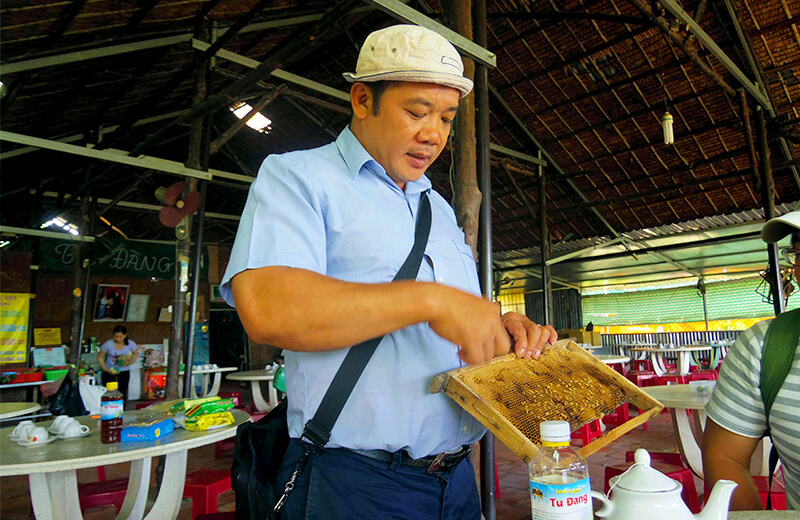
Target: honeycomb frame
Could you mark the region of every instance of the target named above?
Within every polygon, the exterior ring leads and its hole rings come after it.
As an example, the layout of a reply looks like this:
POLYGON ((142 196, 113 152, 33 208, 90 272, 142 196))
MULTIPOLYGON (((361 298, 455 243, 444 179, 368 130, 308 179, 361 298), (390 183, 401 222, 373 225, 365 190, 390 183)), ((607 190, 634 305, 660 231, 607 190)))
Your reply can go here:
POLYGON ((642 410, 641 414, 605 432, 603 436, 577 450, 582 456, 587 457, 630 430, 642 424, 659 413, 663 406, 616 371, 570 340, 563 340, 546 348, 539 360, 524 360, 511 353, 480 365, 472 365, 437 375, 431 386, 432 393, 444 391, 462 407, 488 428, 526 463, 533 459, 540 443, 538 424, 546 420, 567 420, 573 432, 594 419, 600 419, 626 402, 642 410))

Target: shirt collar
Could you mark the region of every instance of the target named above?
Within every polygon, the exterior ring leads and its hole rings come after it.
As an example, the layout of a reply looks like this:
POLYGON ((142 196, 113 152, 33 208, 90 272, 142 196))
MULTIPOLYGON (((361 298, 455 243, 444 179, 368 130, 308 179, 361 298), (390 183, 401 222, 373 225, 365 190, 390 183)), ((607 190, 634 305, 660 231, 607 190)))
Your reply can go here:
MULTIPOLYGON (((397 188, 396 184, 387 175, 384 168, 378 163, 372 157, 351 131, 349 124, 340 134, 336 140, 336 144, 346 164, 350 175, 354 178, 365 168, 378 176, 385 177, 397 188)), ((407 183, 405 191, 407 195, 413 194, 429 190, 432 186, 431 182, 425 174, 419 180, 407 183)))

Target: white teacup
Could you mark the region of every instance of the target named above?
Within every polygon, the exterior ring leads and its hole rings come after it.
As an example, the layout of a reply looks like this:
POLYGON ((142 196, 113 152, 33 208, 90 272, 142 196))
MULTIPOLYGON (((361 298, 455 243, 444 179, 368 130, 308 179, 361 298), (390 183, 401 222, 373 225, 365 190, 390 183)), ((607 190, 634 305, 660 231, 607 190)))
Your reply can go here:
POLYGON ((66 425, 75 420, 67 415, 60 415, 55 419, 53 423, 50 427, 50 432, 54 433, 59 434, 63 432, 66 425))
POLYGON ((75 420, 73 422, 69 422, 62 433, 62 437, 67 438, 73 438, 82 436, 88 433, 90 430, 89 426, 82 425, 75 420))
POLYGON ((11 435, 12 440, 17 441, 21 440, 26 439, 31 430, 35 429, 35 425, 32 420, 24 420, 19 423, 14 429, 11 435))
POLYGON ((46 428, 42 427, 34 427, 28 434, 26 440, 31 443, 44 443, 48 441, 50 437, 48 432, 46 428))

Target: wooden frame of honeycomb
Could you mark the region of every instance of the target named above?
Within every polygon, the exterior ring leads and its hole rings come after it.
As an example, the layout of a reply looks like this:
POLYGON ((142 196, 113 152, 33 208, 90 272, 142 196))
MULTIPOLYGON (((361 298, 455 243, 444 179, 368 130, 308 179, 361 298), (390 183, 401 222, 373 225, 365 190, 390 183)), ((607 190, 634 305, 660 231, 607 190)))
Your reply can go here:
POLYGON ((548 420, 568 420, 573 432, 589 422, 611 413, 625 401, 642 410, 641 414, 607 432, 603 436, 578 450, 581 455, 586 457, 658 414, 663 406, 617 372, 571 341, 563 340, 547 348, 538 360, 522 360, 511 354, 497 358, 485 364, 468 366, 437 375, 431 386, 432 393, 444 391, 462 407, 488 428, 526 463, 533 459, 540 444, 539 423, 548 420))

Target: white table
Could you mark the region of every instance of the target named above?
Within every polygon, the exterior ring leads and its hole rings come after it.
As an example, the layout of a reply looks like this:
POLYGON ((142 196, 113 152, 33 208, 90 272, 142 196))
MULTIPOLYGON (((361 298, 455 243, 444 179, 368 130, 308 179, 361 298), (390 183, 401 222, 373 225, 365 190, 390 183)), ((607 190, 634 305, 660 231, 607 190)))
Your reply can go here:
MULTIPOLYGON (((671 415, 676 438, 681 455, 688 466, 698 477, 703 478, 702 455, 701 449, 703 433, 706 419, 705 406, 711 399, 711 392, 701 393, 692 392, 690 385, 678 384, 673 385, 643 387, 642 390, 668 408, 673 408, 671 415), (690 423, 689 416, 693 417, 694 431, 690 423), (692 415, 687 412, 693 410, 692 415)), ((750 471, 752 475, 768 475, 768 460, 771 443, 768 438, 762 440, 752 457, 750 471)))
POLYGON ((26 387, 33 387, 33 400, 38 402, 39 398, 39 387, 44 384, 50 383, 53 381, 43 380, 38 381, 19 383, 14 383, 4 384, 0 385, 0 390, 7 389, 26 387))
MULTIPOLYGON (((611 345, 612 350, 619 350, 619 355, 626 355, 629 348, 658 348, 659 344, 655 343, 635 342, 622 342, 611 345)), ((635 355, 633 359, 637 359, 635 355)))
POLYGON ((258 370, 238 372, 226 376, 228 380, 241 381, 250 381, 252 390, 253 399, 257 409, 260 411, 268 411, 278 405, 277 391, 274 386, 273 382, 276 371, 258 370), (261 381, 268 381, 268 390, 269 402, 265 401, 262 394, 260 384, 261 381))
POLYGON ((38 403, 26 402, 0 402, 0 419, 7 419, 27 415, 37 411, 42 408, 38 403))
MULTIPOLYGON (((82 518, 79 501, 76 470, 131 461, 131 467, 126 497, 117 519, 175 520, 180 509, 186 472, 187 454, 189 449, 210 444, 236 435, 236 426, 250 420, 249 415, 239 410, 232 410, 236 425, 204 432, 190 432, 180 429, 155 441, 132 442, 109 444, 101 444, 98 420, 85 415, 76 419, 91 428, 91 434, 86 437, 70 441, 58 440, 42 446, 22 447, 7 437, 12 428, 0 428, 0 451, 3 455, 0 461, 0 476, 28 475, 32 505, 37 520, 77 520, 82 518), (145 510, 150 479, 152 457, 167 455, 162 483, 155 502, 145 518, 145 510)), ((125 411, 125 424, 131 422, 137 417, 146 417, 151 411, 125 411)), ((39 423, 46 427, 52 423, 39 423)))
POLYGON ((736 512, 729 512, 728 516, 729 520, 797 520, 800 516, 800 512, 796 511, 740 511, 736 512))
POLYGON ((677 364, 676 368, 679 375, 688 375, 691 364, 691 357, 693 353, 701 351, 709 351, 714 348, 710 346, 693 346, 695 347, 667 348, 642 348, 640 347, 627 349, 632 352, 644 352, 649 354, 656 374, 660 377, 667 373, 668 371, 665 365, 665 354, 672 353, 677 353, 677 364))
MULTIPOLYGON (((203 392, 201 396, 197 396, 195 385, 191 384, 191 398, 206 397, 214 396, 218 395, 221 383, 221 374, 225 372, 233 372, 239 370, 234 367, 200 369, 192 369, 193 384, 195 376, 203 375, 203 382, 202 386, 203 392), (214 375, 213 382, 209 390, 210 374, 214 375)), ((183 377, 185 372, 183 370, 179 372, 179 388, 183 389, 183 377)), ((153 372, 149 374, 152 376, 167 375, 167 372, 153 372)))

